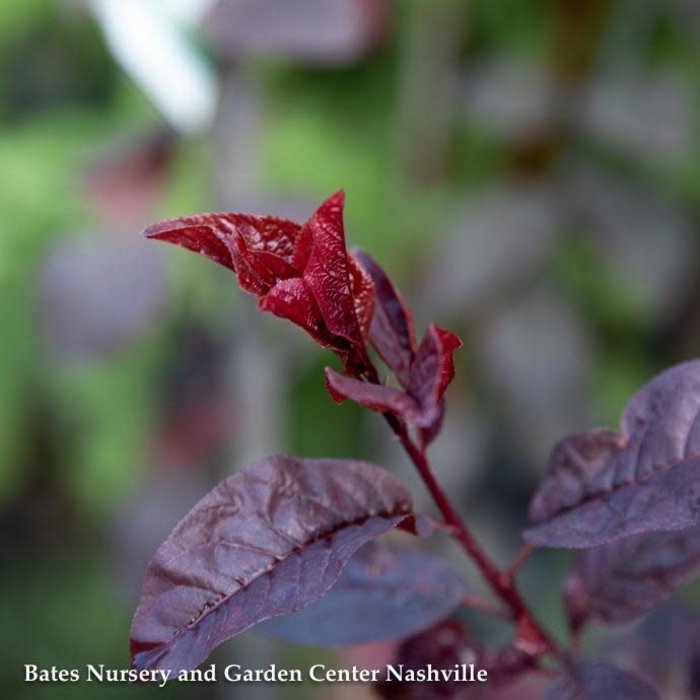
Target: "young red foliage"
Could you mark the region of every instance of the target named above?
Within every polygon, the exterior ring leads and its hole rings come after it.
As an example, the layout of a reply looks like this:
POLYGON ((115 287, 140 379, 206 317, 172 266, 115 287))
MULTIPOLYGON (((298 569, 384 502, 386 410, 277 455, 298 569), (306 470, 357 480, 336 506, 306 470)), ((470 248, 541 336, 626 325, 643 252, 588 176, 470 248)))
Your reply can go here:
POLYGON ((440 429, 445 409, 444 393, 454 376, 453 351, 462 345, 460 339, 452 332, 430 325, 408 368, 405 391, 390 386, 373 384, 342 375, 329 368, 326 369, 326 385, 333 399, 339 403, 349 398, 374 411, 393 414, 420 430, 423 443, 428 444, 436 437, 440 429))
POLYGON ((366 349, 374 305, 374 286, 370 277, 347 250, 343 222, 344 195, 341 190, 321 204, 305 224, 300 224, 283 218, 235 213, 208 213, 169 220, 149 226, 144 232, 147 237, 172 243, 203 255, 233 271, 242 289, 258 297, 259 308, 291 321, 305 330, 318 343, 337 352, 349 374, 360 376, 371 368, 366 349))
POLYGON ((410 380, 410 369, 414 359, 417 347, 413 319, 411 311, 386 273, 370 255, 363 251, 354 251, 355 257, 371 278, 375 288, 375 308, 370 327, 370 340, 383 360, 395 375, 400 385, 406 390, 410 380))

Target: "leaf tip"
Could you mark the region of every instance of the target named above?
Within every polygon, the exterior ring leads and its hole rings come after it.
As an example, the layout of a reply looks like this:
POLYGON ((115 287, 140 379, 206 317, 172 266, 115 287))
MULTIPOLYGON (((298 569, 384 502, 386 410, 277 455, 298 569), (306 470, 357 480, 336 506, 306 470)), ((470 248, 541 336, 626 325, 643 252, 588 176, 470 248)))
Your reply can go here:
POLYGON ((142 230, 141 235, 147 238, 159 239, 166 238, 171 234, 184 227, 176 220, 170 219, 157 222, 148 226, 142 230))
POLYGON ((326 201, 327 205, 336 206, 342 210, 344 206, 345 202, 345 189, 341 188, 329 197, 326 201))
POLYGON ((339 376, 337 372, 329 367, 325 367, 325 380, 326 388, 333 401, 338 404, 343 403, 347 397, 337 389, 336 384, 339 376))
POLYGON ((431 329, 437 336, 446 352, 452 352, 464 346, 464 344, 460 337, 452 331, 448 330, 434 324, 431 324, 431 329))

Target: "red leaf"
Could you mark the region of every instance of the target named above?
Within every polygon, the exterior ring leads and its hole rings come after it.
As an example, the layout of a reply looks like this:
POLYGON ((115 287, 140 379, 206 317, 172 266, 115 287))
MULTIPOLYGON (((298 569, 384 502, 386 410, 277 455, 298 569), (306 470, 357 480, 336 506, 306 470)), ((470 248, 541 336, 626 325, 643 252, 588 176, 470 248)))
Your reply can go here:
MULTIPOLYGON (((345 242, 343 219, 344 192, 340 191, 324 202, 311 217, 307 225, 311 233, 313 244, 304 272, 304 279, 315 297, 329 331, 359 347, 364 347, 364 338, 357 318, 351 284, 348 257, 345 242)), ((371 302, 367 297, 364 283, 360 283, 364 297, 361 307, 371 306, 371 302)))
POLYGON ((422 405, 425 415, 423 420, 425 428, 433 421, 440 401, 447 387, 454 377, 453 351, 461 346, 461 342, 457 336, 448 331, 431 324, 428 329, 419 347, 414 360, 411 366, 408 393, 415 398, 422 405))
POLYGON ((370 339, 384 361, 395 374, 400 383, 404 388, 408 387, 410 367, 415 355, 416 347, 415 334, 412 313, 383 269, 365 251, 355 251, 354 256, 371 277, 375 291, 375 308, 370 331, 370 339))
POLYGON ((260 299, 259 306, 260 310, 268 311, 279 317, 289 320, 305 330, 320 344, 325 347, 329 345, 328 332, 315 300, 304 281, 300 277, 281 281, 274 286, 267 295, 260 299))
POLYGON ((361 376, 370 366, 366 348, 374 304, 374 287, 368 274, 347 254, 342 217, 344 196, 341 190, 324 202, 304 225, 276 217, 260 217, 237 213, 214 213, 185 217, 156 224, 145 230, 147 236, 176 244, 204 255, 234 271, 243 290, 258 295, 260 307, 290 320, 308 331, 318 343, 335 351, 341 358, 350 374, 361 376))
POLYGON ((370 543, 354 555, 331 590, 319 600, 297 612, 264 623, 258 627, 258 631, 273 637, 296 643, 322 646, 351 645, 402 638, 427 628, 448 615, 459 606, 467 591, 467 586, 460 574, 446 561, 428 554, 407 549, 391 548, 370 543))
POLYGON ((346 399, 350 399, 374 411, 394 413, 408 420, 416 420, 420 415, 420 408, 416 401, 405 392, 392 387, 365 382, 342 375, 329 368, 326 368, 326 384, 329 392, 334 401, 340 403, 346 399))
POLYGON ((293 248, 291 261, 293 266, 299 270, 304 270, 310 257, 313 245, 313 237, 308 224, 304 224, 296 240, 293 248))
POLYGON ((383 469, 365 462, 345 460, 303 460, 279 455, 249 466, 220 483, 191 510, 160 547, 148 567, 131 631, 132 664, 136 669, 151 668, 171 669, 174 673, 199 665, 218 644, 263 620, 299 609, 321 597, 336 581, 347 561, 360 546, 397 525, 411 512, 410 494, 398 480, 383 469))
POLYGON ((440 399, 454 378, 455 372, 453 352, 462 346, 462 342, 457 335, 450 331, 436 326, 431 326, 429 330, 434 330, 439 340, 440 366, 440 373, 436 394, 440 399))
POLYGON ((276 217, 259 217, 238 213, 209 213, 165 221, 148 227, 144 232, 146 236, 175 244, 201 254, 237 272, 240 286, 243 290, 258 295, 267 292, 276 281, 295 275, 292 260, 295 241, 301 232, 301 226, 289 220, 276 217))
POLYGON ((533 499, 531 517, 535 525, 523 534, 529 542, 543 546, 592 547, 636 534, 687 529, 700 523, 700 360, 679 365, 660 374, 645 386, 630 400, 623 414, 621 432, 616 434, 598 429, 566 438, 554 448, 550 461, 549 474, 533 499))
MULTIPOLYGON (((455 620, 443 620, 432 627, 405 640, 400 646, 394 666, 402 665, 405 676, 407 672, 425 671, 428 665, 437 671, 454 671, 457 665, 475 663, 482 649, 472 643, 463 624, 455 620)), ((426 681, 383 681, 375 686, 381 698, 403 698, 407 700, 438 700, 461 696, 465 690, 465 683, 448 675, 445 679, 426 681)))
POLYGON ((430 326, 410 368, 408 389, 404 391, 388 386, 375 384, 343 376, 330 369, 326 368, 326 381, 329 392, 335 401, 340 402, 346 399, 351 399, 377 412, 392 413, 409 423, 420 428, 425 443, 432 441, 439 430, 444 412, 444 392, 454 375, 453 351, 462 344, 454 334, 434 326, 430 326))
POLYGON ((230 214, 224 216, 221 223, 228 227, 231 235, 244 241, 247 249, 253 254, 258 253, 266 253, 275 255, 291 265, 296 242, 301 233, 301 224, 282 218, 270 216, 259 217, 246 214, 230 214))
POLYGON ((606 663, 596 660, 586 660, 578 663, 571 673, 562 674, 555 682, 546 696, 546 700, 658 700, 658 694, 650 685, 631 674, 606 663))
POLYGON ((611 624, 626 623, 649 611, 667 599, 680 587, 695 577, 700 567, 700 528, 696 527, 682 532, 665 532, 634 536, 580 552, 577 557, 573 570, 569 573, 564 585, 567 612, 572 629, 579 629, 588 618, 596 618, 611 624))
POLYGON ((394 666, 403 665, 404 681, 385 681, 375 686, 380 696, 386 698, 400 698, 404 700, 437 700, 455 697, 472 697, 471 691, 482 697, 477 688, 481 683, 459 678, 457 674, 467 676, 472 675, 468 666, 473 665, 475 673, 482 670, 486 672, 488 680, 483 686, 486 698, 495 697, 495 687, 511 683, 519 676, 533 667, 533 657, 512 646, 485 648, 472 640, 463 624, 455 620, 449 619, 440 622, 428 629, 405 640, 400 646, 394 666), (413 671, 424 675, 427 669, 434 676, 428 681, 421 681, 410 675, 413 671))
POLYGON ((372 280, 368 274, 358 263, 351 254, 348 258, 349 277, 355 313, 360 330, 362 338, 363 345, 367 345, 369 338, 372 319, 374 315, 375 301, 375 290, 372 280))
POLYGON ((410 369, 410 376, 407 392, 419 402, 422 412, 421 419, 415 422, 423 431, 423 437, 426 442, 432 441, 439 430, 444 413, 443 395, 454 376, 453 351, 461 346, 461 341, 455 334, 431 324, 422 340, 410 369))
POLYGON ((145 236, 158 240, 163 240, 200 254, 234 271, 233 256, 229 246, 217 235, 216 228, 212 222, 217 215, 204 214, 163 221, 152 225, 143 230, 145 236))

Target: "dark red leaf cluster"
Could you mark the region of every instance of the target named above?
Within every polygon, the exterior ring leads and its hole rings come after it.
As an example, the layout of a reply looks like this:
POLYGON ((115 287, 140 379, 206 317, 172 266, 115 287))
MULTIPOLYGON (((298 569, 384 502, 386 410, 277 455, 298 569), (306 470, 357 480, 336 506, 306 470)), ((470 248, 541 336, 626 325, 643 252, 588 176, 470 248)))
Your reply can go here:
POLYGON ((371 279, 346 248, 343 220, 344 195, 342 191, 332 196, 317 209, 306 223, 300 224, 283 218, 235 213, 209 213, 178 218, 153 225, 144 230, 146 236, 172 243, 201 254, 234 271, 243 290, 257 296, 259 307, 300 326, 319 344, 338 353, 350 374, 362 375, 369 366, 366 347, 374 304, 374 291, 371 279))
POLYGON ((339 374, 331 369, 326 369, 326 382, 331 395, 338 403, 348 398, 374 411, 393 414, 419 429, 424 443, 430 443, 439 431, 445 411, 444 393, 454 377, 453 352, 462 345, 460 340, 454 333, 431 324, 417 346, 412 314, 386 274, 367 253, 357 252, 356 256, 373 281, 375 292, 375 308, 370 329, 370 340, 395 377, 399 386, 372 384, 339 374))
POLYGON ((336 581, 346 563, 359 547, 394 527, 411 514, 411 495, 393 475, 370 463, 346 460, 305 460, 279 455, 251 465, 223 481, 199 502, 169 535, 149 564, 131 630, 132 665, 136 668, 163 668, 176 672, 198 666, 219 643, 266 619, 296 610, 320 598, 336 581))
POLYGON ((333 350, 342 359, 347 377, 327 369, 327 386, 333 398, 339 402, 348 398, 379 412, 392 413, 418 429, 425 444, 432 441, 440 429, 445 409, 444 394, 454 375, 453 353, 462 343, 456 335, 435 325, 429 326, 421 342, 417 345, 412 314, 386 273, 368 254, 360 251, 349 253, 346 248, 343 220, 344 195, 339 191, 323 203, 304 225, 276 217, 260 217, 236 213, 208 213, 161 222, 146 229, 146 236, 172 243, 199 253, 234 271, 242 290, 257 295, 260 308, 299 325, 319 344, 333 350), (382 385, 367 352, 372 344, 395 378, 398 386, 382 385))

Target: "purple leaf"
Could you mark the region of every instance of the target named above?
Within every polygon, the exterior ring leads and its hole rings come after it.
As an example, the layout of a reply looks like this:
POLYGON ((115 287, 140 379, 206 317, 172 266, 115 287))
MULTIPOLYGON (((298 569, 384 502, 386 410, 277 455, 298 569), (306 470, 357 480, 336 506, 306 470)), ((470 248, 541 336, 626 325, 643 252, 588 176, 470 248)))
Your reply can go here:
POLYGON ((462 344, 460 339, 452 332, 431 324, 419 346, 412 364, 407 392, 418 401, 422 409, 422 414, 416 423, 422 430, 424 442, 429 443, 436 437, 441 425, 445 408, 443 396, 455 373, 453 354, 462 344))
POLYGON ((611 492, 585 502, 550 521, 530 529, 524 533, 525 538, 532 543, 541 546, 585 548, 596 546, 632 535, 653 532, 681 530, 695 526, 700 520, 700 459, 691 459, 683 462, 669 471, 658 474, 641 483, 618 488, 611 492))
POLYGON ((434 325, 430 325, 417 351, 411 370, 408 392, 418 400, 424 408, 437 406, 450 383, 454 377, 454 369, 453 352, 462 345, 461 340, 453 333, 434 325))
POLYGON ((401 416, 410 421, 415 421, 420 417, 421 409, 417 402, 405 392, 393 387, 365 382, 342 375, 330 368, 326 368, 326 386, 333 400, 339 403, 345 400, 350 399, 372 410, 379 412, 390 412, 401 416))
POLYGON ((596 546, 632 535, 650 532, 683 530, 700 524, 700 363, 696 360, 676 366, 660 374, 633 396, 623 414, 620 433, 598 429, 564 438, 554 449, 550 458, 549 473, 532 501, 529 517, 535 525, 524 533, 526 539, 536 545, 585 548, 596 546))
POLYGON ((299 611, 264 623, 258 627, 258 631, 277 638, 297 643, 323 646, 363 644, 377 641, 399 639, 423 630, 449 615, 462 601, 468 588, 460 574, 446 561, 422 552, 405 549, 382 547, 372 542, 357 552, 347 565, 338 581, 324 597, 299 611))
POLYGON ((700 567, 700 528, 696 527, 682 532, 664 532, 634 536, 580 552, 573 569, 566 579, 564 587, 567 612, 572 629, 579 629, 588 618, 597 618, 608 623, 626 623, 647 612, 669 598, 675 590, 689 581, 700 567))
MULTIPOLYGON (((456 665, 473 663, 478 666, 477 659, 481 651, 480 647, 473 644, 463 624, 455 620, 443 620, 426 630, 403 641, 398 650, 394 665, 402 664, 405 669, 413 671, 426 669, 429 665, 437 670, 454 671, 456 665)), ((463 695, 465 688, 465 683, 450 676, 434 681, 384 681, 374 685, 379 696, 388 700, 392 698, 404 698, 408 700, 442 700, 463 695)))
POLYGON ((439 431, 444 413, 445 403, 443 395, 454 375, 453 351, 462 345, 457 335, 431 324, 410 367, 408 387, 405 392, 393 387, 366 382, 341 375, 331 369, 326 368, 326 385, 331 396, 337 403, 349 398, 377 412, 395 414, 408 423, 418 427, 425 443, 431 442, 439 431))
POLYGON ((411 514, 411 495, 397 479, 383 469, 362 461, 318 459, 304 460, 278 455, 249 466, 224 480, 199 502, 175 528, 156 553, 147 570, 138 607, 130 630, 133 668, 164 668, 176 672, 198 666, 219 643, 266 619, 298 609, 318 599, 335 583, 347 561, 359 547, 395 526, 411 514))
POLYGON ((561 675, 550 688, 545 700, 658 700, 658 695, 653 687, 631 674, 606 663, 596 660, 589 660, 578 663, 569 673, 561 675))
POLYGON ((667 694, 679 700, 697 700, 698 695, 690 692, 686 695, 683 687, 688 679, 693 657, 700 648, 700 615, 676 599, 672 599, 653 611, 638 624, 630 625, 612 635, 608 635, 600 655, 614 663, 619 659, 627 669, 643 669, 646 678, 652 679, 664 698, 667 694))
POLYGON ((561 513, 575 506, 586 498, 586 488, 590 479, 600 472, 607 462, 620 446, 620 435, 605 427, 571 435, 558 442, 552 450, 549 461, 549 472, 532 499, 529 510, 529 517, 532 522, 538 523, 546 520, 553 514, 561 513))
POLYGON ((371 277, 375 291, 375 308, 370 330, 370 339, 383 360, 394 373, 402 386, 408 388, 410 367, 415 355, 416 343, 412 314, 410 310, 387 275, 371 256, 363 251, 355 251, 354 256, 371 277))

